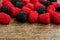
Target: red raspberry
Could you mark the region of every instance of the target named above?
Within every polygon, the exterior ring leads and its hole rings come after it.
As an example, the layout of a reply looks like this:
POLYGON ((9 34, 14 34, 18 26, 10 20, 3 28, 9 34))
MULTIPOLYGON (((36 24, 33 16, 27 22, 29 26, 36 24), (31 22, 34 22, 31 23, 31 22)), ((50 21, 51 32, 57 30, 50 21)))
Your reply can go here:
POLYGON ((54 6, 53 5, 49 5, 47 8, 47 12, 51 12, 56 10, 54 6))
POLYGON ((29 3, 25 6, 31 8, 33 10, 34 9, 34 5, 31 3, 29 3))
POLYGON ((35 9, 41 8, 44 7, 42 8, 46 7, 42 4, 38 2, 35 4, 35 9))
POLYGON ((10 9, 15 6, 10 2, 8 1, 3 4, 3 5, 8 6, 10 9))
POLYGON ((50 13, 46 13, 44 14, 40 14, 38 18, 38 21, 45 24, 49 24, 50 22, 50 13))
POLYGON ((60 4, 56 2, 54 2, 50 3, 54 6, 55 6, 55 8, 59 6, 60 6, 60 4))
POLYGON ((22 2, 26 4, 30 3, 30 0, 21 0, 22 2))
POLYGON ((14 8, 13 6, 11 9, 12 14, 11 12, 12 17, 16 17, 17 13, 21 11, 22 10, 16 7, 14 8))
POLYGON ((4 4, 0 4, 0 9, 3 5, 4 4))
POLYGON ((35 23, 37 21, 38 17, 38 12, 34 11, 31 11, 28 16, 28 19, 30 23, 35 23))
POLYGON ((9 24, 11 20, 10 16, 5 13, 1 12, 0 15, 0 23, 5 24, 9 24))
POLYGON ((59 24, 60 24, 60 13, 58 12, 54 12, 51 16, 53 17, 51 18, 54 23, 59 24))
POLYGON ((12 0, 7 0, 10 1, 12 0))
POLYGON ((24 6, 22 9, 22 11, 28 13, 29 14, 32 10, 29 8, 24 6))
POLYGON ((33 3, 34 4, 38 2, 38 0, 30 0, 32 4, 33 3))
POLYGON ((4 3, 8 1, 12 1, 10 0, 2 0, 2 3, 4 3))
POLYGON ((4 3, 9 0, 2 0, 2 3, 4 3))

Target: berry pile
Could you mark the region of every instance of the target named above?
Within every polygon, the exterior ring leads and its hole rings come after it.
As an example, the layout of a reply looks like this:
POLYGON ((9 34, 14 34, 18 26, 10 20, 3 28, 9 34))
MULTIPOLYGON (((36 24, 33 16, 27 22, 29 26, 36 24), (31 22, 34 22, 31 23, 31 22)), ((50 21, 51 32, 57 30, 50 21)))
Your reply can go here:
POLYGON ((5 24, 9 24, 11 20, 11 17, 14 17, 16 20, 17 21, 22 23, 27 22, 32 23, 39 22, 45 24, 49 24, 51 22, 58 24, 60 24, 60 4, 56 2, 58 1, 56 0, 2 0, 2 4, 0 4, 0 23, 5 24))

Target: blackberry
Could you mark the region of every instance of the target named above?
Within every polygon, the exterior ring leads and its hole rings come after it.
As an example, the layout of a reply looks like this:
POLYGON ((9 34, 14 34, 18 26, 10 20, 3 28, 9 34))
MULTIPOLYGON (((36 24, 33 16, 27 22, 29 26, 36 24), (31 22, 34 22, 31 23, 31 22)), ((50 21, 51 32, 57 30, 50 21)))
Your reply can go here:
POLYGON ((1 13, 1 8, 0 11, 1 13))
POLYGON ((39 14, 44 13, 45 13, 45 8, 41 7, 43 8, 38 8, 37 11, 39 14))
POLYGON ((6 13, 9 14, 10 14, 10 11, 8 7, 6 6, 2 6, 1 9, 1 11, 6 13))
POLYGON ((22 2, 16 2, 15 5, 16 7, 21 8, 26 5, 22 2))
POLYGON ((60 7, 58 7, 57 6, 56 11, 60 12, 60 7))
POLYGON ((50 5, 50 1, 42 1, 41 3, 46 6, 46 7, 50 5))
POLYGON ((15 4, 16 2, 20 2, 20 0, 11 0, 12 4, 16 5, 15 4))
POLYGON ((52 2, 57 2, 57 0, 46 0, 52 2))
POLYGON ((16 16, 16 20, 19 22, 23 23, 27 21, 27 13, 23 12, 19 12, 16 16))

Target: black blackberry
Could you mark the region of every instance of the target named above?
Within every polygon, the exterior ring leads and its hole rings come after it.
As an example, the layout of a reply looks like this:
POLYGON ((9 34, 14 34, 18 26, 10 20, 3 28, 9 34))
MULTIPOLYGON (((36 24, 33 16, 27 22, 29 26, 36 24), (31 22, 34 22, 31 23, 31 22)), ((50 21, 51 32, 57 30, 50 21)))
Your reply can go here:
POLYGON ((46 0, 52 2, 57 2, 57 0, 46 0))
POLYGON ((20 2, 20 0, 11 0, 12 4, 16 5, 15 4, 16 2, 20 2))
POLYGON ((22 2, 16 2, 15 5, 16 7, 21 8, 26 5, 22 2))
POLYGON ((57 6, 56 11, 60 12, 60 7, 58 7, 57 6))
POLYGON ((22 22, 23 23, 27 21, 27 13, 23 12, 19 12, 16 16, 16 20, 19 22, 22 22))
POLYGON ((2 6, 1 9, 1 11, 6 13, 9 14, 10 14, 10 11, 8 7, 6 6, 2 6))
POLYGON ((42 3, 42 4, 46 6, 46 7, 50 5, 50 1, 44 1, 40 3, 42 3))
POLYGON ((45 8, 41 7, 43 8, 38 8, 37 11, 39 14, 44 13, 45 13, 46 9, 45 11, 45 8))
POLYGON ((1 8, 0 11, 1 13, 1 8))

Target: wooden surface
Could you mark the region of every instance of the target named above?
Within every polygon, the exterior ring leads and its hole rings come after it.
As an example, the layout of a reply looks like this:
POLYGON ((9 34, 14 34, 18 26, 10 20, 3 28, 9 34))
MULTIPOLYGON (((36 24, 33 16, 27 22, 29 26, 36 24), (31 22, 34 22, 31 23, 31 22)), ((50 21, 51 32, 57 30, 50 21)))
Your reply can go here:
POLYGON ((47 25, 36 23, 32 24, 26 23, 22 23, 24 24, 16 22, 13 18, 11 22, 9 25, 4 25, 0 24, 0 40, 60 40, 60 25, 52 24, 52 23, 47 25))

